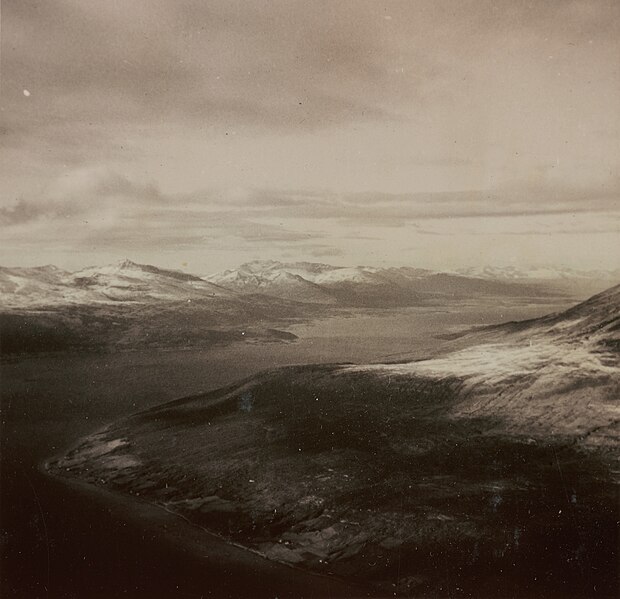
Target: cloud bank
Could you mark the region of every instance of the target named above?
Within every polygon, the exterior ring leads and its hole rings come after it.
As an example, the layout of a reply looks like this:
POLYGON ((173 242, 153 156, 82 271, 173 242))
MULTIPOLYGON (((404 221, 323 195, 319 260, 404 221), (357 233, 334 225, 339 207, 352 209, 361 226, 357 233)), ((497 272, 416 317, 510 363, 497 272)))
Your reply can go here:
POLYGON ((609 0, 567 0, 496 2, 490 0, 338 1, 134 0, 126 4, 83 0, 7 0, 3 1, 0 221, 7 254, 11 260, 46 261, 51 250, 63 261, 89 255, 90 262, 132 250, 157 263, 162 251, 171 262, 184 256, 229 266, 254 255, 340 256, 351 261, 397 261, 417 264, 530 260, 545 252, 574 267, 617 262, 615 227, 620 195, 620 3, 609 0))

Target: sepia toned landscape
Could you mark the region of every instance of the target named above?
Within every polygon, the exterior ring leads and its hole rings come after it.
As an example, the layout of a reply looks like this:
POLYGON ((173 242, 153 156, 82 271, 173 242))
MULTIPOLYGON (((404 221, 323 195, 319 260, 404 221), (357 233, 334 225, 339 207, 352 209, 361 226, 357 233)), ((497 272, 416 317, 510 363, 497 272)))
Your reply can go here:
POLYGON ((317 599, 330 598, 611 599, 619 596, 620 582, 620 4, 606 0, 491 1, 457 0, 134 0, 126 4, 86 0, 3 0, 0 83, 0 596, 18 599, 317 599))
MULTIPOLYGON (((68 274, 54 267, 2 269, 4 384, 4 472, 10 485, 24 477, 36 502, 76 501, 74 484, 88 483, 113 505, 118 494, 138 502, 123 516, 140 529, 153 530, 153 515, 139 517, 145 502, 175 518, 157 533, 173 538, 177 520, 269 561, 295 568, 291 581, 272 583, 293 597, 305 589, 321 596, 321 580, 298 582, 297 570, 333 577, 337 596, 489 596, 573 593, 585 596, 596 586, 602 594, 613 595, 617 574, 618 394, 618 286, 578 303, 578 294, 607 285, 615 273, 580 273, 484 277, 410 269, 349 268, 307 263, 255 263, 203 278, 127 261, 68 274), (89 397, 87 413, 75 423, 75 406, 89 397), (52 475, 52 491, 38 479, 52 475)), ((34 522, 21 522, 10 508, 12 526, 29 524, 33 555, 25 574, 30 585, 43 584, 47 520, 37 508, 34 522)), ((89 533, 82 519, 67 524, 61 508, 62 546, 89 533)), ((88 572, 116 563, 104 541, 95 551, 88 572)), ((186 545, 197 556, 201 542, 194 529, 186 545)), ((242 579, 249 585, 263 570, 257 567, 242 579)), ((107 580, 101 596, 121 591, 107 580)), ((8 546, 25 543, 16 530, 8 546)), ((184 584, 201 584, 195 573, 184 584)), ((89 589, 94 582, 88 578, 78 588, 89 589)))

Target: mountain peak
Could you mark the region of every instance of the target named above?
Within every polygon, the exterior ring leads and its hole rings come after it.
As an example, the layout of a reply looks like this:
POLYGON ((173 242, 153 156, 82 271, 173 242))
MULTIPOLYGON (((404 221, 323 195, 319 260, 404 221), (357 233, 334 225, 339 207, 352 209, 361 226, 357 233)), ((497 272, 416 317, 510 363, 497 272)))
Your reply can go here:
POLYGON ((254 260, 245 263, 238 267, 239 271, 264 274, 276 270, 286 270, 294 273, 303 272, 310 274, 314 274, 339 268, 335 266, 327 264, 302 261, 298 262, 282 262, 275 260, 254 260))
POLYGON ((114 266, 121 269, 130 268, 138 268, 142 265, 140 265, 126 258, 115 262, 114 266))

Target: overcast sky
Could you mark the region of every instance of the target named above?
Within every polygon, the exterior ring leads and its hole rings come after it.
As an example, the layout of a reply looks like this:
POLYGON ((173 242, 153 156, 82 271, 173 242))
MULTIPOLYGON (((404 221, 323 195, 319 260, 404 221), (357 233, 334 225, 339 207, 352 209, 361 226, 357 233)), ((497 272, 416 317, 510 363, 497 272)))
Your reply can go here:
POLYGON ((56 264, 70 269, 125 258, 204 274, 257 258, 318 261, 341 264, 406 265, 444 269, 476 265, 564 265, 579 268, 618 268, 620 262, 620 2, 589 0, 322 1, 100 0, 2 0, 0 214, 3 265, 56 264))

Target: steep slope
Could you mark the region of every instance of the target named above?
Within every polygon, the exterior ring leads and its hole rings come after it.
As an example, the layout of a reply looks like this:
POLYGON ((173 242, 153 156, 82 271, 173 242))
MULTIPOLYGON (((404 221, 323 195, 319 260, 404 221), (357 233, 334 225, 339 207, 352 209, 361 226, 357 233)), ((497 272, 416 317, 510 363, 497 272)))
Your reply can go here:
POLYGON ((276 560, 366 583, 384 594, 442 596, 447 584, 465 596, 570 596, 613 595, 618 573, 616 533, 618 484, 620 368, 618 364, 619 291, 617 287, 563 313, 538 320, 487 329, 469 337, 469 346, 434 359, 402 364, 296 367, 267 373, 225 389, 171 403, 131 417, 81 441, 75 449, 49 466, 55 473, 80 478, 150 500, 276 560))

